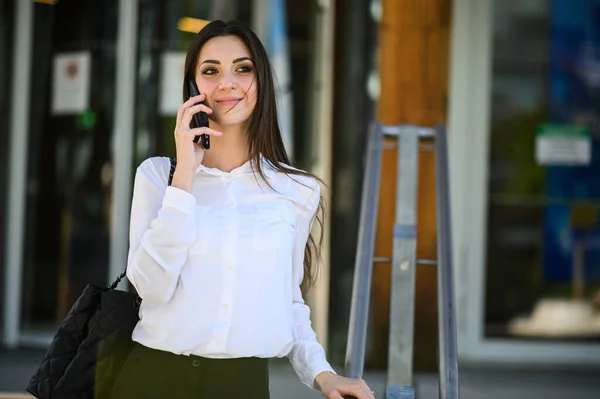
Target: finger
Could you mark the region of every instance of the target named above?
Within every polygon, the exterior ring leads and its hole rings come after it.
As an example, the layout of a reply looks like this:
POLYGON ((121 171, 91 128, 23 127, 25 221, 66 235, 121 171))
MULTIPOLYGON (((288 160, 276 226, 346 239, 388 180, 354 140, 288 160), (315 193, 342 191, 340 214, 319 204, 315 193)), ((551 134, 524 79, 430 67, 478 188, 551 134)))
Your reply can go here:
POLYGON ((361 387, 357 385, 351 385, 349 386, 347 385, 342 387, 338 388, 338 392, 342 393, 344 398, 353 399, 371 399, 366 394, 365 390, 361 387))
POLYGON ((185 109, 190 107, 193 106, 193 105, 203 101, 206 99, 206 96, 203 92, 202 94, 195 96, 190 97, 189 99, 182 104, 182 107, 185 109))
POLYGON ((187 115, 192 115, 198 112, 204 112, 209 113, 209 114, 213 112, 213 110, 204 104, 200 103, 202 104, 197 104, 189 107, 184 111, 184 115, 189 114, 187 115))
POLYGON ((204 112, 208 114, 212 114, 213 112, 212 108, 208 107, 206 104, 202 103, 197 105, 200 109, 200 112, 204 112))
POLYGON ((371 389, 367 387, 368 388, 361 388, 361 396, 358 397, 358 399, 375 399, 374 394, 371 389))
POLYGON ((208 127, 200 127, 198 128, 188 129, 189 131, 194 133, 195 135, 206 134, 213 136, 222 136, 222 132, 212 129, 208 127))
POLYGON ((204 104, 197 104, 186 109, 181 119, 181 126, 189 126, 194 114, 198 113, 199 112, 207 112, 205 113, 210 114, 214 111, 213 110, 204 104))
POLYGON ((336 391, 329 392, 328 399, 345 399, 341 394, 336 391))
POLYGON ((199 131, 199 129, 189 129, 181 133, 181 140, 184 142, 194 141, 194 138, 202 134, 207 134, 215 136, 221 136, 220 132, 212 131, 208 133, 204 131, 199 131), (210 134, 212 133, 218 133, 216 134, 210 134))
POLYGON ((175 135, 175 140, 183 139, 185 142, 191 136, 195 136, 205 134, 212 136, 222 136, 222 132, 206 127, 202 127, 198 128, 192 128, 194 129, 186 128, 176 130, 175 135))
POLYGON ((199 94, 201 95, 191 97, 181 105, 179 106, 177 114, 177 122, 178 124, 181 120, 186 109, 190 108, 190 107, 199 102, 204 101, 206 97, 205 94, 199 94))
POLYGON ((375 399, 374 394, 374 392, 364 380, 361 380, 360 384, 361 388, 365 391, 366 395, 367 395, 366 398, 371 399, 375 399))

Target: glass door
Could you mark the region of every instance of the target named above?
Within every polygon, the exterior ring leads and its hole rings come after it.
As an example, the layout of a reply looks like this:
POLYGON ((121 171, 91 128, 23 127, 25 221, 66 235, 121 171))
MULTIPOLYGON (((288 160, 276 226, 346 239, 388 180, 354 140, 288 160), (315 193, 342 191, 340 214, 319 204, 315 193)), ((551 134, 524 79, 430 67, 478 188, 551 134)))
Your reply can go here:
POLYGON ((600 227, 598 215, 600 208, 600 119, 599 106, 600 1, 572 2, 568 0, 547 0, 525 6, 515 1, 496 2, 494 10, 492 90, 488 200, 485 324, 485 337, 518 340, 581 342, 600 342, 600 314, 597 301, 600 297, 600 227))
POLYGON ((26 146, 26 168, 24 228, 20 325, 22 341, 37 341, 52 334, 86 284, 106 285, 108 275, 112 181, 111 164, 111 144, 114 122, 117 40, 119 1, 63 0, 50 2, 34 2, 31 33, 32 49, 29 89, 28 132, 26 146))
POLYGON ((451 152, 455 233, 455 251, 457 271, 457 305, 461 359, 466 362, 566 365, 600 365, 600 309, 597 298, 600 288, 599 223, 600 195, 597 182, 600 177, 600 133, 598 121, 598 66, 600 1, 545 0, 533 2, 510 0, 502 2, 468 0, 455 3, 456 40, 454 40, 450 108, 451 152))

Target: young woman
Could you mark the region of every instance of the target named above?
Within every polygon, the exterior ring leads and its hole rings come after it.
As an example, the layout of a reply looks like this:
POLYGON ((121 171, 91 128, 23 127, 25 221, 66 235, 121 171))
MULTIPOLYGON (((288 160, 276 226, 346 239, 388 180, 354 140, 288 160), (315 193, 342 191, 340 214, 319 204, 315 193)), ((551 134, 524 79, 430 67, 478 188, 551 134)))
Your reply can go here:
POLYGON ((200 31, 190 45, 185 64, 186 77, 194 80, 202 94, 188 99, 188 84, 184 82, 184 104, 179 108, 174 135, 176 143, 177 162, 171 186, 167 186, 170 164, 169 158, 151 158, 141 164, 136 173, 131 217, 130 246, 127 276, 141 297, 140 320, 133 333, 135 344, 114 385, 112 398, 220 398, 269 398, 268 358, 288 356, 301 381, 331 399, 341 399, 344 394, 361 399, 374 399, 373 393, 363 381, 337 376, 329 364, 311 326, 308 308, 303 299, 302 289, 309 285, 318 249, 310 235, 311 228, 322 208, 319 181, 310 174, 290 167, 278 126, 272 73, 265 49, 252 31, 240 23, 213 21, 200 31), (210 127, 190 128, 193 114, 206 111, 210 119, 210 127), (210 149, 206 150, 193 139, 203 133, 211 137, 210 149))

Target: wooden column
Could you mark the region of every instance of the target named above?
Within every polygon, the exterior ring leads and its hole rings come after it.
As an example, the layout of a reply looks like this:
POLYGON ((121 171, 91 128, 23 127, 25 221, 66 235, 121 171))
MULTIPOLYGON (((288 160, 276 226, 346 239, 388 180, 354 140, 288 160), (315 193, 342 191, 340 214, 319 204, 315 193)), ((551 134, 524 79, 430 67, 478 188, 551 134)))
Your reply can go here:
MULTIPOLYGON (((381 93, 378 105, 378 118, 382 123, 391 125, 410 123, 430 127, 446 122, 446 108, 451 0, 382 0, 383 14, 380 26, 379 49, 379 70, 381 86, 381 93)), ((417 266, 415 309, 414 364, 415 371, 431 371, 437 368, 437 270, 430 266, 417 266)), ((434 157, 433 152, 421 152, 419 162, 418 219, 417 258, 436 259, 436 213, 434 157)), ((376 367, 386 367, 389 324, 389 309, 391 265, 387 263, 375 264, 371 299, 374 324, 369 365, 376 367)), ((382 178, 376 236, 375 257, 391 257, 393 240, 392 235, 395 207, 396 167, 396 150, 386 150, 383 155, 382 178)))

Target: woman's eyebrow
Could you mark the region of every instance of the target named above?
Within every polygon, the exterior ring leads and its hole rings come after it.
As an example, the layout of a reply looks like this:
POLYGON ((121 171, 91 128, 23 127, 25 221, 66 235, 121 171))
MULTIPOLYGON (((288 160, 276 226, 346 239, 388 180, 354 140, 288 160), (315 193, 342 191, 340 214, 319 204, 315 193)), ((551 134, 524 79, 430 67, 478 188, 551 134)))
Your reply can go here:
MULTIPOLYGON (((208 60, 204 60, 200 65, 207 63, 215 64, 220 65, 221 63, 220 61, 216 60, 206 59, 208 60)), ((233 63, 237 63, 245 60, 252 61, 249 57, 241 57, 234 60, 233 59, 233 63)))

